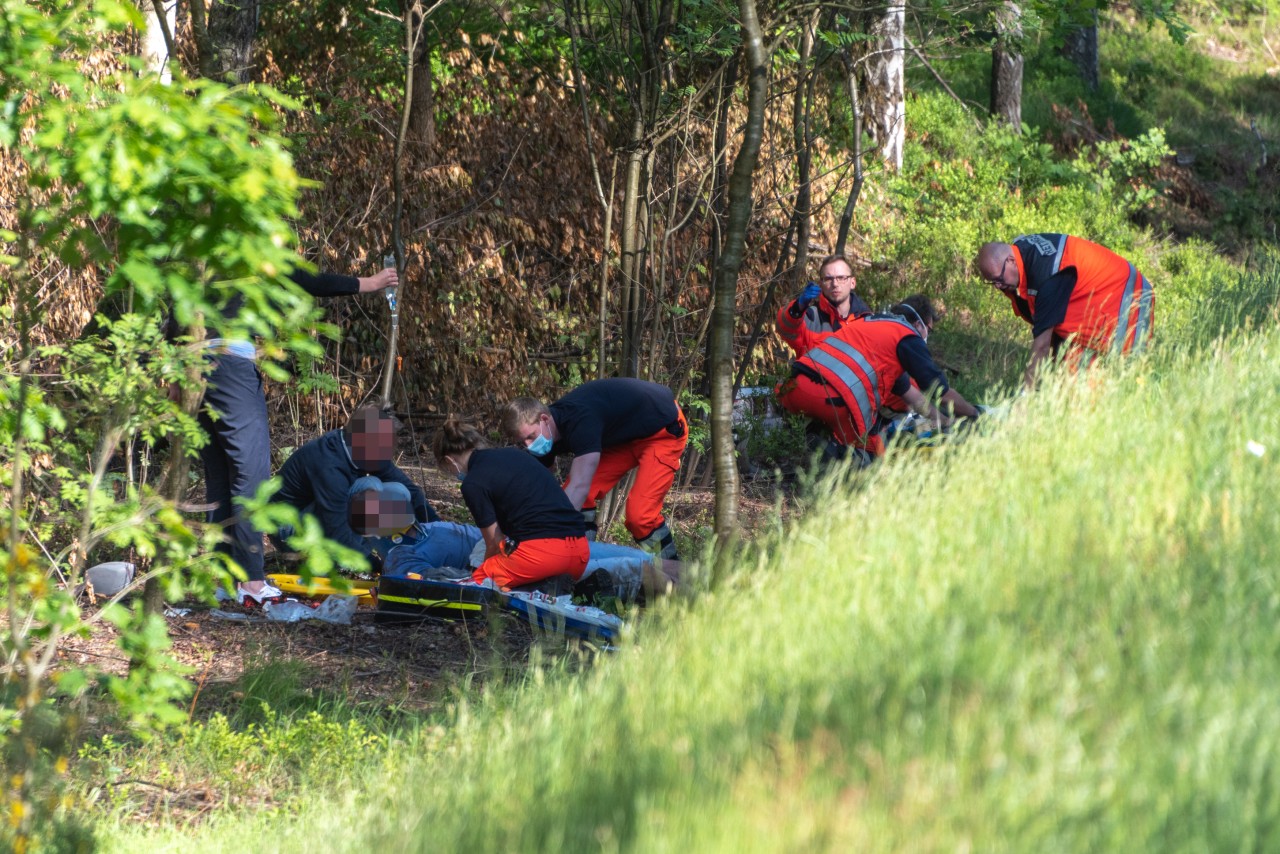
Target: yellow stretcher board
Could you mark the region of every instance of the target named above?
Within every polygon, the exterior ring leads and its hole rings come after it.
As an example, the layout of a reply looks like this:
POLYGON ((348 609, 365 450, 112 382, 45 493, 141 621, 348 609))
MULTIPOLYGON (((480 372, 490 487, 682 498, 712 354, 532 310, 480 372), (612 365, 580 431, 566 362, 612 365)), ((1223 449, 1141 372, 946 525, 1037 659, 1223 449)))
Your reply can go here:
POLYGON ((346 591, 340 590, 323 577, 314 577, 309 584, 303 582, 301 576, 294 574, 274 574, 266 576, 270 582, 284 592, 306 596, 317 597, 339 594, 359 596, 358 602, 362 605, 370 605, 374 603, 374 590, 377 585, 375 581, 349 579, 350 589, 346 591))

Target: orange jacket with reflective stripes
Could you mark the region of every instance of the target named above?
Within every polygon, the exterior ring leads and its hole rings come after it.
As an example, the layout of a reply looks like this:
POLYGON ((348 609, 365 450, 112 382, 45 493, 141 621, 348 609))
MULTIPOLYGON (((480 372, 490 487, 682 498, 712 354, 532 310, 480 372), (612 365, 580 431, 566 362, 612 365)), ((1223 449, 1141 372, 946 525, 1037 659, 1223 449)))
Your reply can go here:
MULTIPOLYGON (((1102 246, 1080 238, 1056 233, 1043 233, 1015 237, 1013 257, 1019 272, 1018 295, 1029 304, 1033 320, 1038 288, 1061 271, 1074 267, 1077 275, 1064 318, 1054 329, 1055 336, 1063 339, 1074 336, 1075 345, 1101 353, 1112 352, 1126 353, 1143 347, 1150 338, 1154 312, 1154 293, 1151 285, 1128 261, 1102 246)), ((1011 297, 1015 312, 1021 314, 1017 301, 1011 297)))
POLYGON ((850 320, 871 313, 866 304, 854 293, 850 293, 850 314, 848 318, 841 318, 836 307, 825 296, 821 296, 807 307, 800 317, 793 317, 790 313, 796 299, 784 304, 776 316, 776 327, 780 337, 798 355, 803 355, 820 341, 841 328, 850 320))
POLYGON ((897 355, 898 344, 908 336, 917 335, 916 330, 903 319, 884 315, 873 315, 848 321, 841 329, 829 335, 796 361, 819 375, 834 397, 839 397, 849 409, 859 432, 864 436, 874 427, 881 406, 886 398, 896 398, 890 391, 905 370, 897 355))

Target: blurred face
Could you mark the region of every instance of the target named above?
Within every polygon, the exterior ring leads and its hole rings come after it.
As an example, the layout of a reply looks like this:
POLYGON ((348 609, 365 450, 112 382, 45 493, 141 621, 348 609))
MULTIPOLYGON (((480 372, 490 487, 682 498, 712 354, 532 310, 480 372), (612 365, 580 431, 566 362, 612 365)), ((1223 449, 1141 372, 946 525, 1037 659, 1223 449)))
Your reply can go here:
POLYGON ((395 448, 394 423, 388 418, 381 418, 375 413, 360 412, 356 415, 351 425, 351 453, 353 462, 360 468, 366 471, 377 471, 392 461, 395 448))
POLYGON ((848 264, 841 260, 829 262, 820 272, 820 286, 825 297, 836 306, 843 306, 848 300, 850 295, 856 287, 856 280, 848 264))
POLYGON ((382 498, 376 490, 367 490, 352 497, 349 509, 349 518, 351 529, 362 536, 387 536, 399 533, 407 528, 414 522, 415 518, 412 508, 409 503, 400 499, 382 498))
POLYGON ((981 267, 979 271, 982 278, 1002 292, 1007 294, 1016 293, 1018 284, 1018 269, 1011 253, 1004 257, 1003 261, 997 265, 993 262, 985 267, 981 267))

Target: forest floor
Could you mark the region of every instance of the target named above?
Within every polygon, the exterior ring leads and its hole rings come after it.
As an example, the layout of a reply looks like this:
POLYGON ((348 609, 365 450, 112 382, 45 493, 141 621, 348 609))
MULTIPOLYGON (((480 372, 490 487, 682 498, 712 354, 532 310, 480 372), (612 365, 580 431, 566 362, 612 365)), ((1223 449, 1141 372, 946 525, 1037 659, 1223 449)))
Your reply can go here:
MULTIPOLYGON (((286 623, 267 620, 260 612, 225 603, 218 609, 203 601, 177 602, 167 619, 174 657, 192 669, 190 678, 198 688, 190 706, 192 719, 203 719, 222 710, 228 712, 244 699, 241 682, 245 673, 270 664, 288 666, 300 681, 295 690, 341 696, 345 702, 376 712, 430 713, 456 697, 457 689, 464 684, 474 689, 523 667, 538 637, 530 626, 505 615, 467 621, 428 618, 415 624, 376 623, 374 606, 361 605, 350 625, 336 625, 314 620, 286 623)), ((66 641, 59 656, 69 665, 98 667, 122 675, 128 663, 116 643, 117 631, 105 621, 93 621, 91 635, 66 641)), ((677 532, 700 540, 699 530, 712 526, 714 491, 693 486, 673 489, 667 507, 677 532)), ((407 473, 423 486, 429 500, 446 520, 466 521, 456 482, 434 470, 409 467, 407 473)), ((776 514, 775 484, 762 480, 745 482, 740 513, 743 531, 757 530, 759 521, 776 514)), ((267 572, 289 570, 269 552, 267 572)))

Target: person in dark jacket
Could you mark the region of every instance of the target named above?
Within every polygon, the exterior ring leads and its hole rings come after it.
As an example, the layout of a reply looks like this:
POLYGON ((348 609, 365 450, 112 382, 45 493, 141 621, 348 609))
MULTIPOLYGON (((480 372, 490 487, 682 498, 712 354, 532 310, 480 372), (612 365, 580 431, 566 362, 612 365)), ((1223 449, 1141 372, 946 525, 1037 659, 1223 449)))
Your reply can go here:
MULTIPOLYGON (((272 501, 291 505, 316 517, 324 530, 325 536, 363 554, 378 569, 384 556, 375 550, 377 542, 351 529, 349 509, 353 490, 370 477, 384 484, 401 484, 406 491, 415 521, 425 523, 440 520, 422 490, 393 461, 395 446, 394 422, 390 415, 369 405, 356 410, 345 427, 327 432, 304 445, 292 454, 279 471, 282 485, 272 501)), ((286 541, 291 532, 281 531, 280 539, 286 541)))
MULTIPOLYGON (((210 440, 200 450, 206 482, 207 521, 225 527, 228 539, 221 547, 244 571, 248 579, 239 583, 234 599, 240 604, 257 604, 283 598, 282 592, 265 582, 263 535, 239 514, 233 498, 253 496, 271 472, 269 423, 261 375, 256 364, 256 348, 252 341, 215 338, 205 342, 212 363, 199 420, 210 440)), ((399 284, 396 269, 389 268, 365 278, 324 273, 312 274, 296 269, 289 278, 313 296, 324 297, 374 292, 399 284)), ((222 314, 234 318, 243 307, 242 297, 231 301, 222 314)))

